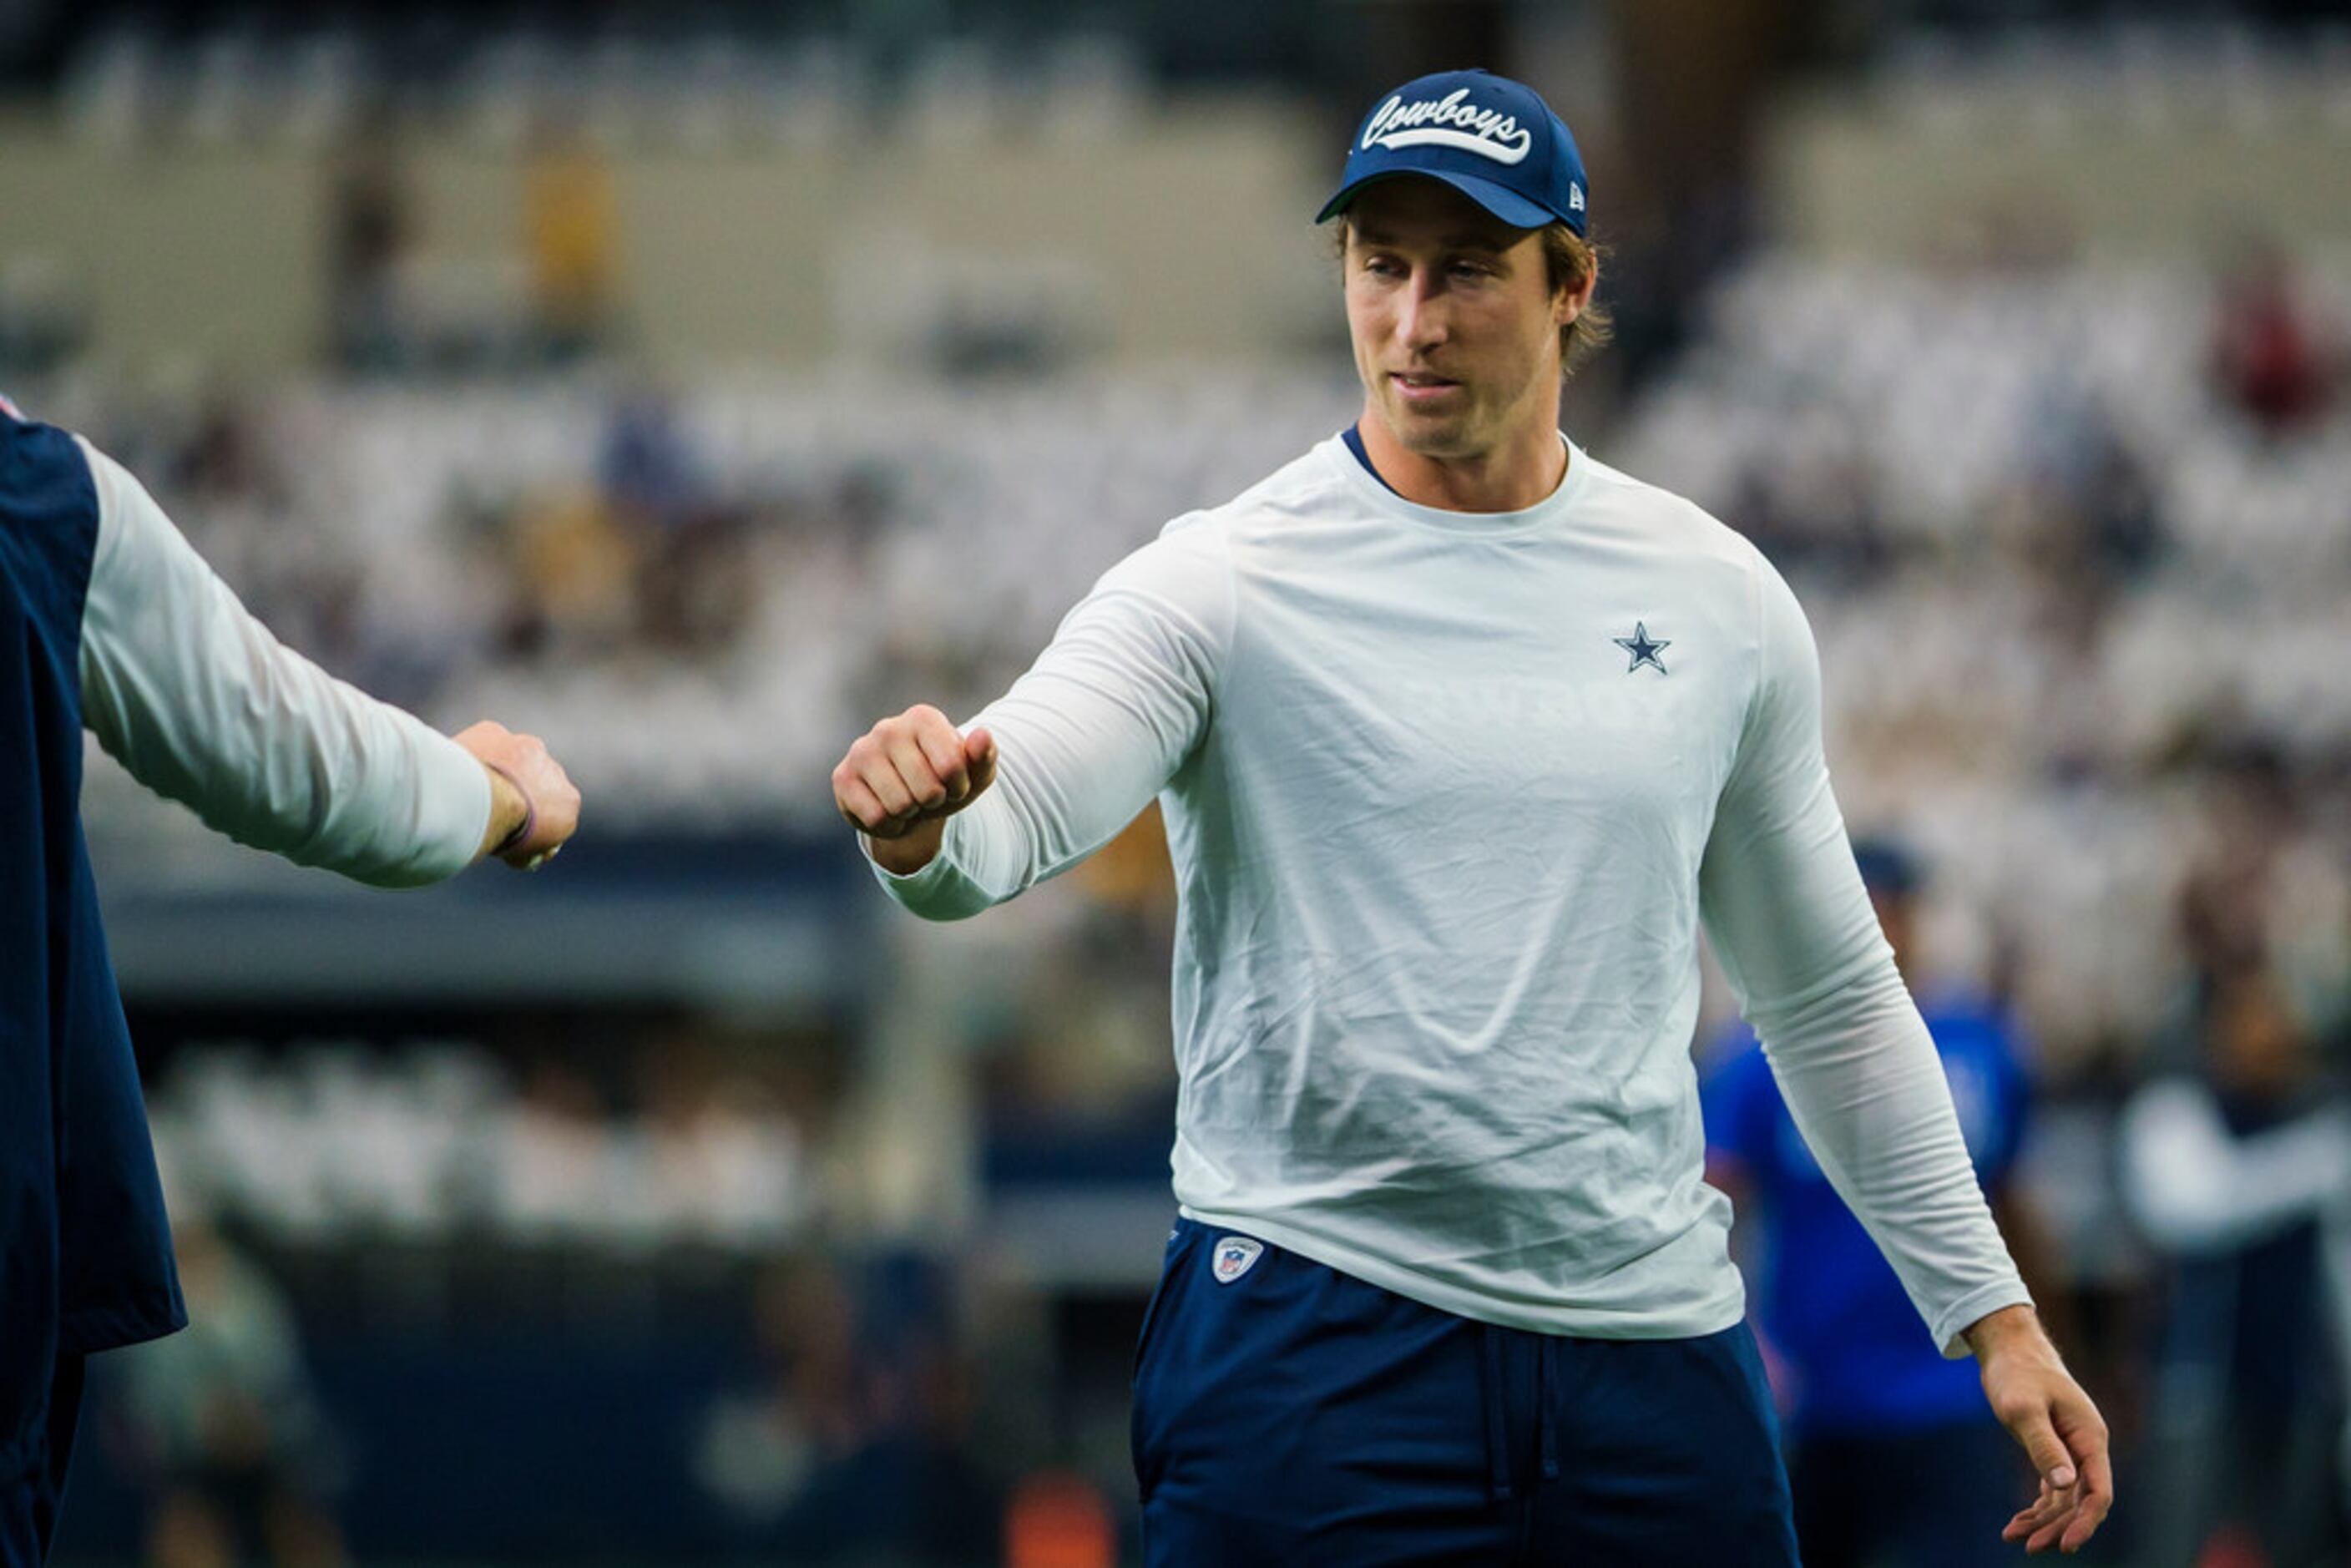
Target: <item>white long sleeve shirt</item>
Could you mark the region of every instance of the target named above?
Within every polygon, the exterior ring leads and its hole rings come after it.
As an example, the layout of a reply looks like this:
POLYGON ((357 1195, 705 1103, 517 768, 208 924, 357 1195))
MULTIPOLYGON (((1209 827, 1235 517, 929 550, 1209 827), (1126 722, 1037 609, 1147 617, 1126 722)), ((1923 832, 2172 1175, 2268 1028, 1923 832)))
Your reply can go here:
POLYGON ((1896 971, 1855 867, 1823 758, 1816 652, 1793 595, 1751 545, 1688 503, 1571 451, 1561 487, 1524 512, 1469 516, 1415 506, 1384 488, 1334 437, 1223 507, 1185 517, 1101 579, 1026 675, 976 718, 1000 745, 996 787, 947 823, 942 853, 912 876, 878 875, 905 907, 934 919, 967 916, 1075 863, 1160 796, 1179 888, 1173 1029, 1180 1081, 1173 1180, 1181 1208, 1449 1312, 1534 1331, 1623 1339, 1707 1334, 1740 1319, 1743 1288, 1727 1252, 1729 1203, 1701 1179, 1703 1140, 1689 1043, 1699 1002, 1698 939, 1703 919, 1802 1130, 1832 1179, 1889 1257, 1939 1346, 1961 1354, 1960 1330, 1991 1310, 2028 1300, 1977 1186, 1935 1051, 1896 971))
POLYGON ((488 823, 492 795, 484 768, 468 751, 417 719, 336 679, 277 642, 206 565, 132 476, 85 441, 100 517, 82 625, 79 673, 85 723, 106 750, 142 784, 193 809, 207 824, 238 841, 381 886, 414 886, 454 875, 475 856, 488 823))

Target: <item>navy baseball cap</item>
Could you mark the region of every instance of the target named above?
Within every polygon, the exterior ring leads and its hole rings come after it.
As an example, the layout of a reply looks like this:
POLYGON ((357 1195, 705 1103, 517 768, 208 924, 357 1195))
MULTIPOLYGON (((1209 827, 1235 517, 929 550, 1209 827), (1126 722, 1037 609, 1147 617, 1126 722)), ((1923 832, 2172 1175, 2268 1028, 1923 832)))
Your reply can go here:
POLYGON ((1480 70, 1458 70, 1423 76, 1385 94, 1362 122, 1349 152, 1340 187, 1316 216, 1318 225, 1342 214, 1366 184, 1407 173, 1431 177, 1454 186, 1501 221, 1518 228, 1534 228, 1562 221, 1580 236, 1586 232, 1587 183, 1581 154, 1566 125, 1531 87, 1480 70))

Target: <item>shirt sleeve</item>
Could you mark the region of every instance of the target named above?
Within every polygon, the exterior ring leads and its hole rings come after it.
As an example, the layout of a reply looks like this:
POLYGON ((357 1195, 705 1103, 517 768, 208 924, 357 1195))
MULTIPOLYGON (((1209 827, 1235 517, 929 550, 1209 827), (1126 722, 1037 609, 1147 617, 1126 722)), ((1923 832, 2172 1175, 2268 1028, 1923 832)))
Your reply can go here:
POLYGON ((910 876, 874 870, 890 895, 915 915, 938 921, 968 917, 1074 865, 1117 834, 1172 778, 1205 736, 1233 629, 1234 601, 1230 564, 1221 530, 1203 518, 1185 518, 1106 573, 1070 613, 1031 668, 964 728, 987 727, 998 742, 998 768, 994 786, 970 807, 947 820, 940 854, 910 876))
POLYGON ((1700 869, 1702 913, 1728 978, 1760 1037, 1792 1115, 1827 1177, 1883 1251, 1946 1356, 1966 1354, 1961 1331, 1993 1310, 2030 1301, 1979 1186, 1936 1050, 1897 970, 1863 886, 1831 787, 1823 747, 1818 660, 1808 625, 1785 582, 1756 557, 1760 678, 1700 869))
POLYGON ((2139 1090, 2126 1106, 2119 1124, 2123 1191, 2127 1206, 2152 1239, 2168 1249, 2187 1253, 2215 1253, 2254 1245, 2339 1206, 2351 1185, 2351 1117, 2339 1108, 2318 1110, 2273 1128, 2241 1137, 2232 1134, 2209 1091, 2193 1080, 2175 1075, 2139 1090))
POLYGON ((84 614, 79 668, 85 722, 105 749, 144 786, 190 807, 211 827, 243 843, 380 886, 417 886, 453 875, 475 858, 488 823, 492 798, 486 772, 471 753, 414 717, 332 677, 281 643, 242 606, 131 475, 85 441, 99 505, 99 528, 84 614))

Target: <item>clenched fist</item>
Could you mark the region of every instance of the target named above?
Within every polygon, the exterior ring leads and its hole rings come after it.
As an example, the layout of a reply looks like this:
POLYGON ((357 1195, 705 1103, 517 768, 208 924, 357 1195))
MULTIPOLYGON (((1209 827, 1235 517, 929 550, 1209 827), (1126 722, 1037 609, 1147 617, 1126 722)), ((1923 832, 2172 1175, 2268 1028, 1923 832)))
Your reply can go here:
POLYGON ((480 853, 496 856, 516 869, 535 870, 553 857, 576 831, 581 805, 580 793, 538 737, 510 731, 496 722, 485 719, 453 737, 484 765, 492 784, 492 812, 480 853))
POLYGON ((989 788, 996 771, 997 749, 992 736, 977 728, 966 737, 937 708, 919 704, 898 716, 883 720, 853 744, 831 775, 836 804, 843 818, 874 841, 874 859, 887 869, 903 875, 925 864, 937 853, 945 819, 966 808, 989 788))

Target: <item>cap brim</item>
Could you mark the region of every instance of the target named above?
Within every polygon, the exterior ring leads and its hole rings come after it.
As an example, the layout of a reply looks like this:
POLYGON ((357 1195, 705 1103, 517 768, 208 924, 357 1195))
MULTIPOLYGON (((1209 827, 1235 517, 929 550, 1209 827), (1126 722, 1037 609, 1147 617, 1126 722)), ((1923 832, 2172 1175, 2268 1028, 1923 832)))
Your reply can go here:
POLYGON ((1532 229, 1568 220, 1541 205, 1487 179, 1448 171, 1416 169, 1384 171, 1343 186, 1323 206, 1314 220, 1319 225, 1342 214, 1364 190, 1378 183, 1405 178, 1423 178, 1439 181, 1461 192, 1499 220, 1516 228, 1532 229))

